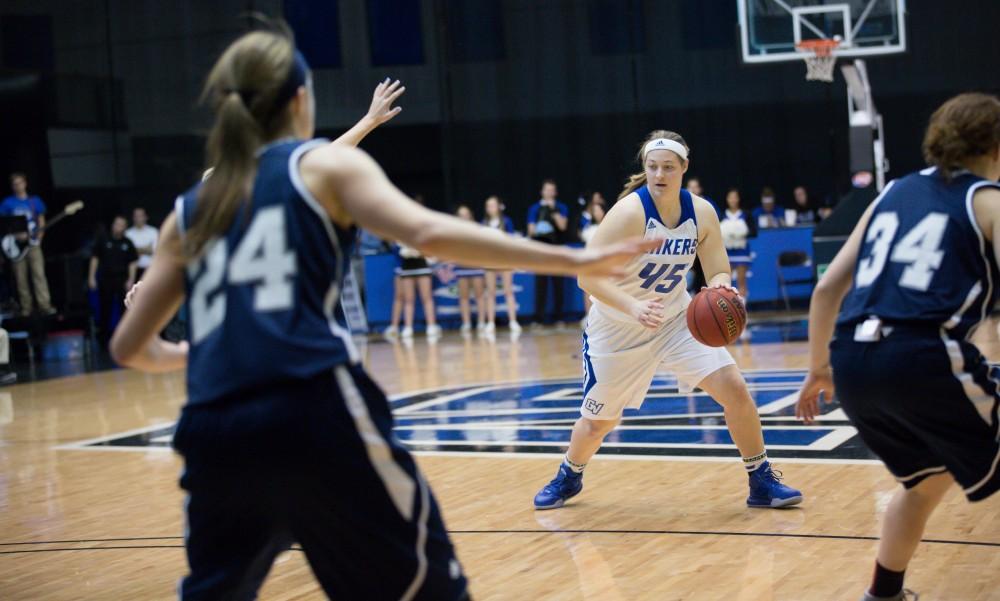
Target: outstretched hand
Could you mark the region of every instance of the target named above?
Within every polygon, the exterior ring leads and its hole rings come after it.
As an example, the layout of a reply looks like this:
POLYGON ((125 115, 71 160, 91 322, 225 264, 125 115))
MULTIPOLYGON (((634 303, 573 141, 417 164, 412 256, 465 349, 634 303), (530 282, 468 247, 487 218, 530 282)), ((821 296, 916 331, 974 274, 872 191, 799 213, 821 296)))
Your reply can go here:
POLYGON ((620 277, 625 275, 624 267, 630 260, 639 255, 647 253, 658 247, 662 244, 662 240, 644 240, 638 238, 606 246, 585 248, 574 253, 575 265, 573 271, 576 275, 585 276, 601 276, 620 277))
POLYGON ((131 308, 135 301, 135 297, 142 283, 143 282, 139 281, 134 284, 127 293, 124 300, 124 304, 127 309, 131 308))
POLYGON ((831 369, 827 367, 819 370, 810 370, 801 390, 796 404, 795 413, 797 418, 802 419, 804 423, 809 424, 813 423, 814 419, 821 411, 819 405, 820 398, 827 405, 833 402, 834 386, 831 369))
POLYGON ((393 107, 393 103, 405 92, 405 86, 401 86, 401 82, 397 80, 391 83, 389 77, 379 83, 374 92, 372 102, 366 117, 377 127, 390 120, 400 113, 402 109, 401 107, 393 107))

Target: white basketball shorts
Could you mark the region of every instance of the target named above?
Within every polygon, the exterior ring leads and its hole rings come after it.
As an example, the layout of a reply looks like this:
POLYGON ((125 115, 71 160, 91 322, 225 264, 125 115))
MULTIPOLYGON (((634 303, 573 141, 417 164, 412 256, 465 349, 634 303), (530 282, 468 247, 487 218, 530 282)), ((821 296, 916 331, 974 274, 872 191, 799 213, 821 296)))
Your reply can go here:
POLYGON ((675 373, 681 385, 693 389, 707 376, 735 362, 727 349, 706 346, 694 339, 687 328, 685 311, 681 311, 656 330, 610 317, 595 305, 590 312, 584 335, 583 360, 583 385, 584 391, 581 415, 588 418, 606 420, 620 418, 625 407, 640 409, 655 373, 661 368, 675 373))

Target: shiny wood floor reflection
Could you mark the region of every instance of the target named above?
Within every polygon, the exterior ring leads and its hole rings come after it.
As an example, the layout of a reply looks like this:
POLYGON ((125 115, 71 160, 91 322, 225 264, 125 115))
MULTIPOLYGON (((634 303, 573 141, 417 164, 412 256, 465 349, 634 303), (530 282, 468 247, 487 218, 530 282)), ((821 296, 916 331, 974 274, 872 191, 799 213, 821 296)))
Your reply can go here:
MULTIPOLYGON (((738 463, 596 459, 587 470, 587 488, 577 501, 559 511, 533 512, 531 496, 554 473, 555 458, 472 456, 422 456, 419 461, 435 491, 478 600, 757 600, 821 601, 858 599, 869 574, 880 523, 895 485, 882 466, 792 463, 781 465, 790 482, 804 490, 808 498, 801 508, 784 511, 749 510, 743 505, 744 477, 738 463)), ((173 421, 184 399, 183 375, 148 376, 126 370, 14 386, 0 391, 0 600, 171 599, 185 568, 182 540, 182 496, 176 484, 181 462, 167 451, 109 452, 54 449, 59 445, 173 421)), ((451 336, 432 346, 420 338, 411 346, 378 342, 367 345, 365 362, 390 394, 459 384, 579 375, 579 333, 549 331, 512 341, 502 332, 495 342, 451 336)), ((908 586, 921 591, 923 600, 1000 600, 1000 497, 970 506, 955 489, 932 520, 924 538, 937 541, 921 546, 908 577, 908 586)), ((323 598, 300 552, 281 555, 260 595, 267 600, 323 598)), ((802 342, 734 346, 733 353, 743 368, 796 368, 806 364, 802 342)), ((1000 359, 995 328, 982 328, 981 346, 991 358, 1000 359)))

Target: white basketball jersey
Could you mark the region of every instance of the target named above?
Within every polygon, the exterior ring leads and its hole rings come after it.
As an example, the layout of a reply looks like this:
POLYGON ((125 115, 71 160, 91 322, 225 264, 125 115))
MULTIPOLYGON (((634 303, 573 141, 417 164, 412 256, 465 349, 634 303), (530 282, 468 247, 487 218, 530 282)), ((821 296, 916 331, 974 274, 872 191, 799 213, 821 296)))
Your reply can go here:
MULTIPOLYGON (((645 239, 663 239, 661 246, 653 251, 632 260, 626 267, 626 276, 616 285, 630 295, 640 300, 660 299, 664 307, 664 317, 668 319, 684 311, 690 301, 690 296, 687 292, 686 276, 696 257, 698 238, 697 223, 692 196, 685 190, 680 191, 681 214, 678 224, 673 228, 668 228, 663 222, 647 187, 643 186, 636 191, 643 205, 646 219, 645 239)), ((599 312, 613 319, 635 322, 634 318, 592 298, 599 312)))

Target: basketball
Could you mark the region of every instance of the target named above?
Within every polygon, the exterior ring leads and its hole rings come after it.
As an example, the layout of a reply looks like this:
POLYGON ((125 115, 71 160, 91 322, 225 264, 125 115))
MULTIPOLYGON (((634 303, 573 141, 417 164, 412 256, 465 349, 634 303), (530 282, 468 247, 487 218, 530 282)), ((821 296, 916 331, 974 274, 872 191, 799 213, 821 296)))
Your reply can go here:
POLYGON ((723 288, 709 288, 701 291, 692 299, 687 309, 687 325, 694 338, 703 344, 713 347, 725 346, 737 340, 746 326, 747 316, 745 307, 736 292, 723 288))

